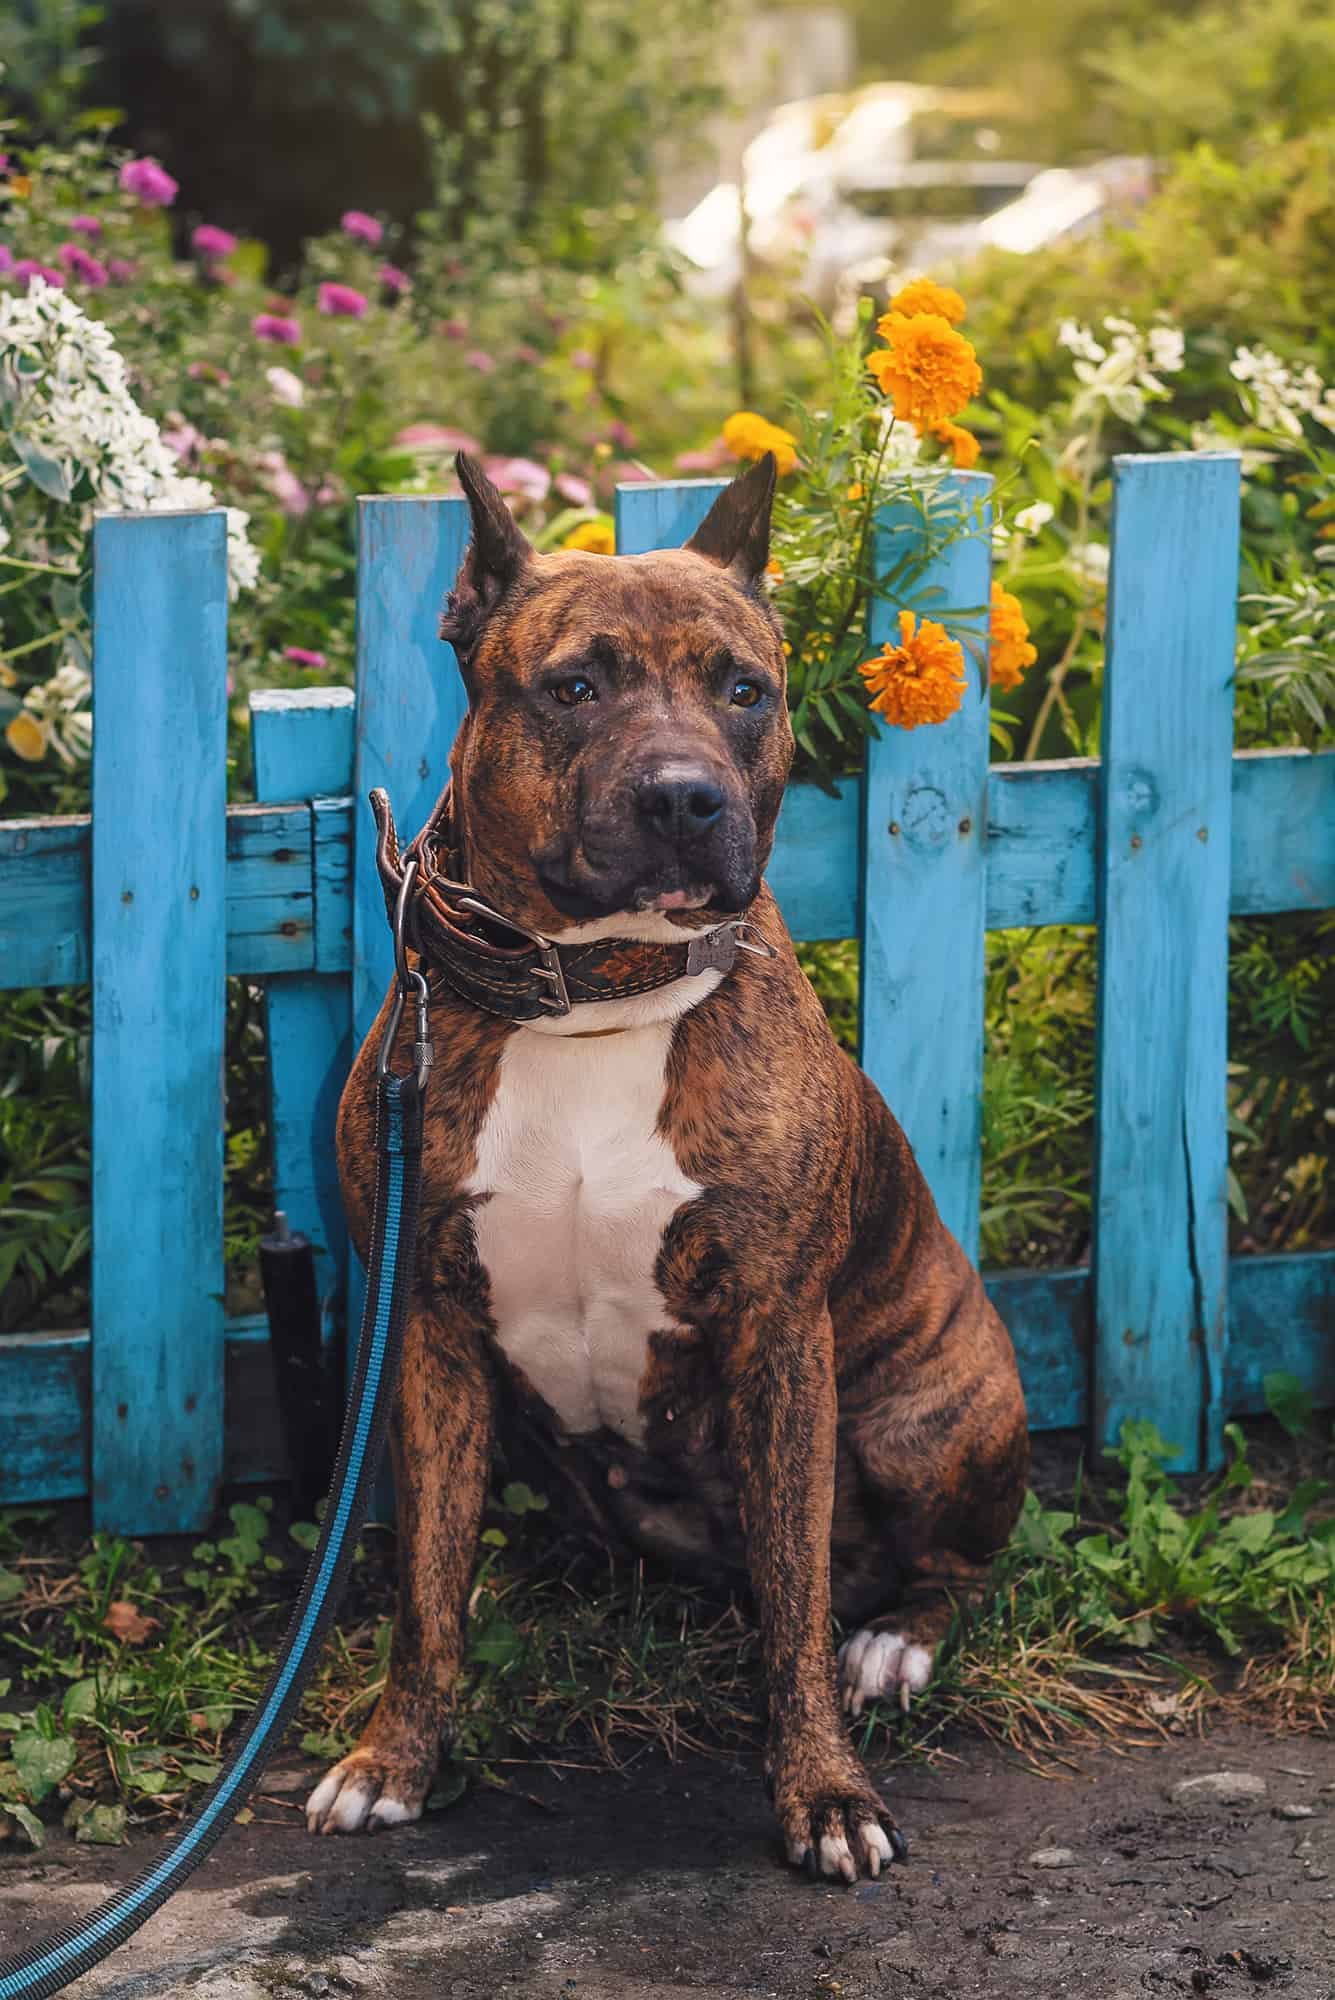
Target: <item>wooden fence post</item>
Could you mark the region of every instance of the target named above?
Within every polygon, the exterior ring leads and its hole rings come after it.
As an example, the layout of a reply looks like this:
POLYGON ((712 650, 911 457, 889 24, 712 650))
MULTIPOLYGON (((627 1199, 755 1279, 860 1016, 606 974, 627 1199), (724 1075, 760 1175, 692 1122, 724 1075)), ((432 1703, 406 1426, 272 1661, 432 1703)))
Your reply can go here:
POLYGON ((682 480, 647 483, 625 483, 616 488, 614 511, 617 552, 623 554, 636 554, 681 547, 697 529, 715 499, 728 482, 719 480, 682 480))
MULTIPOLYGON (((967 689, 960 710, 943 725, 886 728, 868 743, 863 805, 860 1013, 861 1061, 906 1132, 944 1220, 971 1258, 977 1256, 979 1224, 985 903, 985 859, 989 732, 986 653, 990 575, 990 477, 975 473, 950 474, 932 508, 938 522, 943 499, 959 507, 962 528, 914 588, 912 609, 939 622, 946 611, 982 643, 982 662, 966 655, 967 689)), ((878 524, 877 569, 882 576, 925 529, 917 508, 909 505, 888 510, 878 524)), ((898 603, 876 599, 869 619, 869 656, 887 639, 899 640, 898 603)))
POLYGON ((463 556, 469 533, 468 509, 463 499, 374 497, 359 501, 356 734, 354 804, 353 1032, 358 1045, 375 1020, 392 972, 393 957, 367 796, 377 785, 387 789, 403 841, 416 835, 447 780, 449 751, 467 702, 452 650, 436 636, 440 613, 463 556))
POLYGON ((1095 1331, 1093 1442, 1114 1444, 1126 1419, 1150 1418, 1178 1452, 1174 1466, 1189 1471, 1221 1462, 1227 1322, 1226 1077, 1233 696, 1241 461, 1232 455, 1182 455, 1115 460, 1111 583, 1103 712, 1094 1265, 1095 1331))
MULTIPOLYGON (((291 1227, 307 1235, 315 1249, 317 1292, 323 1301, 342 1290, 345 1275, 347 1240, 335 1162, 334 1129, 338 1101, 351 1059, 351 1003, 347 973, 320 967, 320 899, 317 879, 315 918, 316 971, 271 975, 265 982, 275 1207, 287 1213, 291 1227)), ((354 742, 354 695, 349 688, 256 691, 250 702, 255 789, 259 802, 310 801, 313 837, 319 826, 317 799, 347 794, 351 785, 354 742)))
POLYGON ((93 1011, 92 1490, 95 1525, 125 1534, 183 1533, 204 1528, 217 1501, 223 1458, 223 1291, 222 1224, 224 1115, 227 591, 225 513, 104 516, 94 526, 94 732, 91 914, 93 1011))

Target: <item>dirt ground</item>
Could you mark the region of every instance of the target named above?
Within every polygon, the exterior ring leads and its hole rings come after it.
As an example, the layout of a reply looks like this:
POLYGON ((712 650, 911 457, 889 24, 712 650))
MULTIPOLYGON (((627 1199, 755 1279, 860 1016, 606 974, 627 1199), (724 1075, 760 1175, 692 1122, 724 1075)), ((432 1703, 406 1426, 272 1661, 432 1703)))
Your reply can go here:
MULTIPOLYGON (((307 1839, 295 1809, 316 1767, 289 1765, 270 1773, 251 1824, 233 1829, 194 1880, 115 1957, 72 1990, 105 2000, 191 1995, 193 2000, 275 2000, 364 1994, 402 2000, 503 1995, 530 2000, 683 2000, 685 1995, 950 1997, 1079 1995, 1124 2000, 1143 1994, 1284 1992, 1299 2000, 1335 2000, 1335 1742, 1229 1731, 1147 1752, 1090 1754, 1066 1780, 1042 1779, 974 1740, 953 1743, 957 1764, 900 1767, 884 1781, 913 1847, 908 1865, 851 1889, 807 1882, 780 1862, 755 1762, 641 1760, 630 1772, 524 1771, 525 1795, 482 1792, 413 1826, 365 1839, 307 1839), (1168 1793, 1185 1778, 1244 1772, 1266 1788, 1248 1803, 1172 1803, 1168 1793)), ((0 1941, 10 1949, 79 1914, 153 1858, 161 1843, 143 1834, 126 1850, 78 1847, 58 1833, 44 1853, 0 1859, 0 1941)))

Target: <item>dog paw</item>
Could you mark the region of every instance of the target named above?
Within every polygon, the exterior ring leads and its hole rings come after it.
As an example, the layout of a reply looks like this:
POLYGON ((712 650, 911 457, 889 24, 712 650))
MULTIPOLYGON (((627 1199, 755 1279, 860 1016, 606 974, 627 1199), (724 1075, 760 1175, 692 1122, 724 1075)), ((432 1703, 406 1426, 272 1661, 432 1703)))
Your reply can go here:
POLYGON ((369 1832, 417 1820, 421 1816, 430 1778, 419 1779, 371 1753, 358 1749, 333 1767, 311 1794, 305 1807, 308 1833, 319 1834, 369 1832))
POLYGON ((845 1641, 838 1652, 838 1681, 843 1710, 856 1719, 868 1703, 883 1699, 897 1700, 899 1707, 907 1713, 912 1695, 925 1687, 932 1671, 935 1647, 915 1643, 906 1634, 864 1627, 845 1641))
POLYGON ((907 1842, 888 1812, 874 1794, 859 1791, 843 1795, 835 1793, 781 1807, 779 1813, 788 1862, 816 1876, 855 1883, 863 1873, 874 1878, 894 1860, 908 1860, 907 1842))

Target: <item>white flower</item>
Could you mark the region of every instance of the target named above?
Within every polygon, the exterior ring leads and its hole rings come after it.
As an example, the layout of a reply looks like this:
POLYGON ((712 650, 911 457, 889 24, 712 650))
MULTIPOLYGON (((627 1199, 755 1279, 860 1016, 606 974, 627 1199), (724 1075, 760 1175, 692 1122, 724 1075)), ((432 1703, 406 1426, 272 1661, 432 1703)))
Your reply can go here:
POLYGON ((1107 544, 1096 542, 1072 545, 1068 552, 1068 563, 1080 582, 1090 589, 1101 592, 1106 589, 1110 567, 1110 550, 1107 544))
POLYGON ((1185 338, 1181 330, 1166 324, 1151 327, 1148 335, 1151 364, 1159 373, 1177 373, 1183 368, 1185 357, 1185 338))
POLYGON ((301 379, 292 371, 282 366, 273 366, 266 369, 266 377, 276 401, 293 408, 300 408, 304 405, 305 389, 301 379))
POLYGON ((888 399, 881 411, 881 433, 884 452, 882 463, 884 470, 899 470, 917 464, 922 440, 909 424, 901 420, 896 422, 892 404, 888 399))
MULTIPOLYGON (((180 476, 176 457, 164 441, 158 426, 134 401, 125 364, 107 327, 88 318, 70 295, 35 278, 24 295, 9 294, 0 299, 0 407, 7 429, 53 465, 72 499, 76 494, 89 513, 98 508, 124 511, 211 508, 217 504, 211 485, 200 479, 180 476)), ((229 596, 253 585, 258 574, 258 557, 245 532, 247 516, 228 512, 229 596)))
POLYGON ((47 742, 68 769, 87 760, 91 752, 92 716, 88 705, 92 681, 85 669, 75 662, 67 660, 48 681, 30 689, 24 697, 23 706, 44 729, 47 742))
POLYGON ((1058 342, 1081 360, 1096 363, 1105 359, 1106 349, 1098 343, 1090 330, 1074 320, 1068 318, 1059 323, 1058 342))
POLYGON ((1330 429, 1335 429, 1335 391, 1327 388, 1315 367, 1307 363, 1296 373, 1267 347, 1238 347, 1229 370, 1244 389, 1243 399, 1258 429, 1295 439, 1302 437, 1302 420, 1306 415, 1330 429))
POLYGON ((1015 514, 1014 523, 1016 529, 1027 535, 1035 535, 1054 518, 1054 507, 1045 500, 1037 500, 1015 514))

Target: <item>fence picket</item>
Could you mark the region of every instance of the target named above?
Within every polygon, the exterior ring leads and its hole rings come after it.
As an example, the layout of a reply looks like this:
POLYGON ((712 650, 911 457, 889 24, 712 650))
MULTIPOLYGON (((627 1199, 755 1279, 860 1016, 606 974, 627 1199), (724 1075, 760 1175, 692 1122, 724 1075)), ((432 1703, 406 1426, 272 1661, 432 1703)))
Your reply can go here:
MULTIPOLYGON (((906 1132, 944 1220, 972 1258, 978 1254, 989 711, 983 665, 965 656, 969 684, 960 710, 944 724, 911 730, 888 728, 868 743, 863 795, 860 1041, 864 1065, 906 1132)), ((945 494, 970 515, 982 504, 981 515, 939 554, 914 592, 914 609, 939 621, 944 610, 958 614, 957 622, 985 639, 990 575, 989 476, 958 472, 945 481, 945 494)), ((908 505, 887 511, 878 526, 877 567, 883 577, 924 529, 920 511, 908 505)), ((898 604, 877 598, 869 620, 869 652, 899 635, 898 604)))
MULTIPOLYGON (((271 976, 264 985, 273 1149, 274 1203, 315 1247, 317 1293, 324 1300, 341 1290, 346 1266, 346 1228, 341 1208, 334 1150, 334 1129, 338 1100, 351 1058, 351 1010, 347 978, 316 971, 271 976)), ((251 695, 250 708, 256 797, 263 803, 305 799, 314 823, 319 795, 346 793, 351 783, 354 742, 354 696, 348 688, 265 690, 251 695)))
POLYGON ((95 725, 92 768, 93 1212, 92 1494, 97 1526, 127 1534, 186 1533, 205 1527, 218 1495, 223 1459, 223 1265, 222 1261, 227 607, 225 513, 102 517, 94 529, 95 725))
POLYGON ((1227 1323, 1226 1102, 1227 1000, 1234 654, 1239 530, 1239 459, 1224 455, 1116 459, 1114 466, 1113 556, 1104 697, 1095 1171, 1094 1435, 1114 1443, 1124 1420, 1148 1417, 1179 1450, 1178 1467, 1192 1470, 1221 1460, 1227 1323))
POLYGON ((700 524, 727 481, 685 479, 651 483, 628 483, 617 486, 614 503, 615 536, 617 552, 630 555, 683 546, 700 524))
POLYGON ((457 573, 468 538, 468 511, 463 499, 375 497, 359 502, 356 728, 354 795, 353 1032, 356 1043, 368 1033, 388 987, 393 959, 366 795, 378 785, 387 789, 403 840, 416 835, 447 780, 449 752, 466 704, 453 653, 436 635, 444 598, 457 573))

